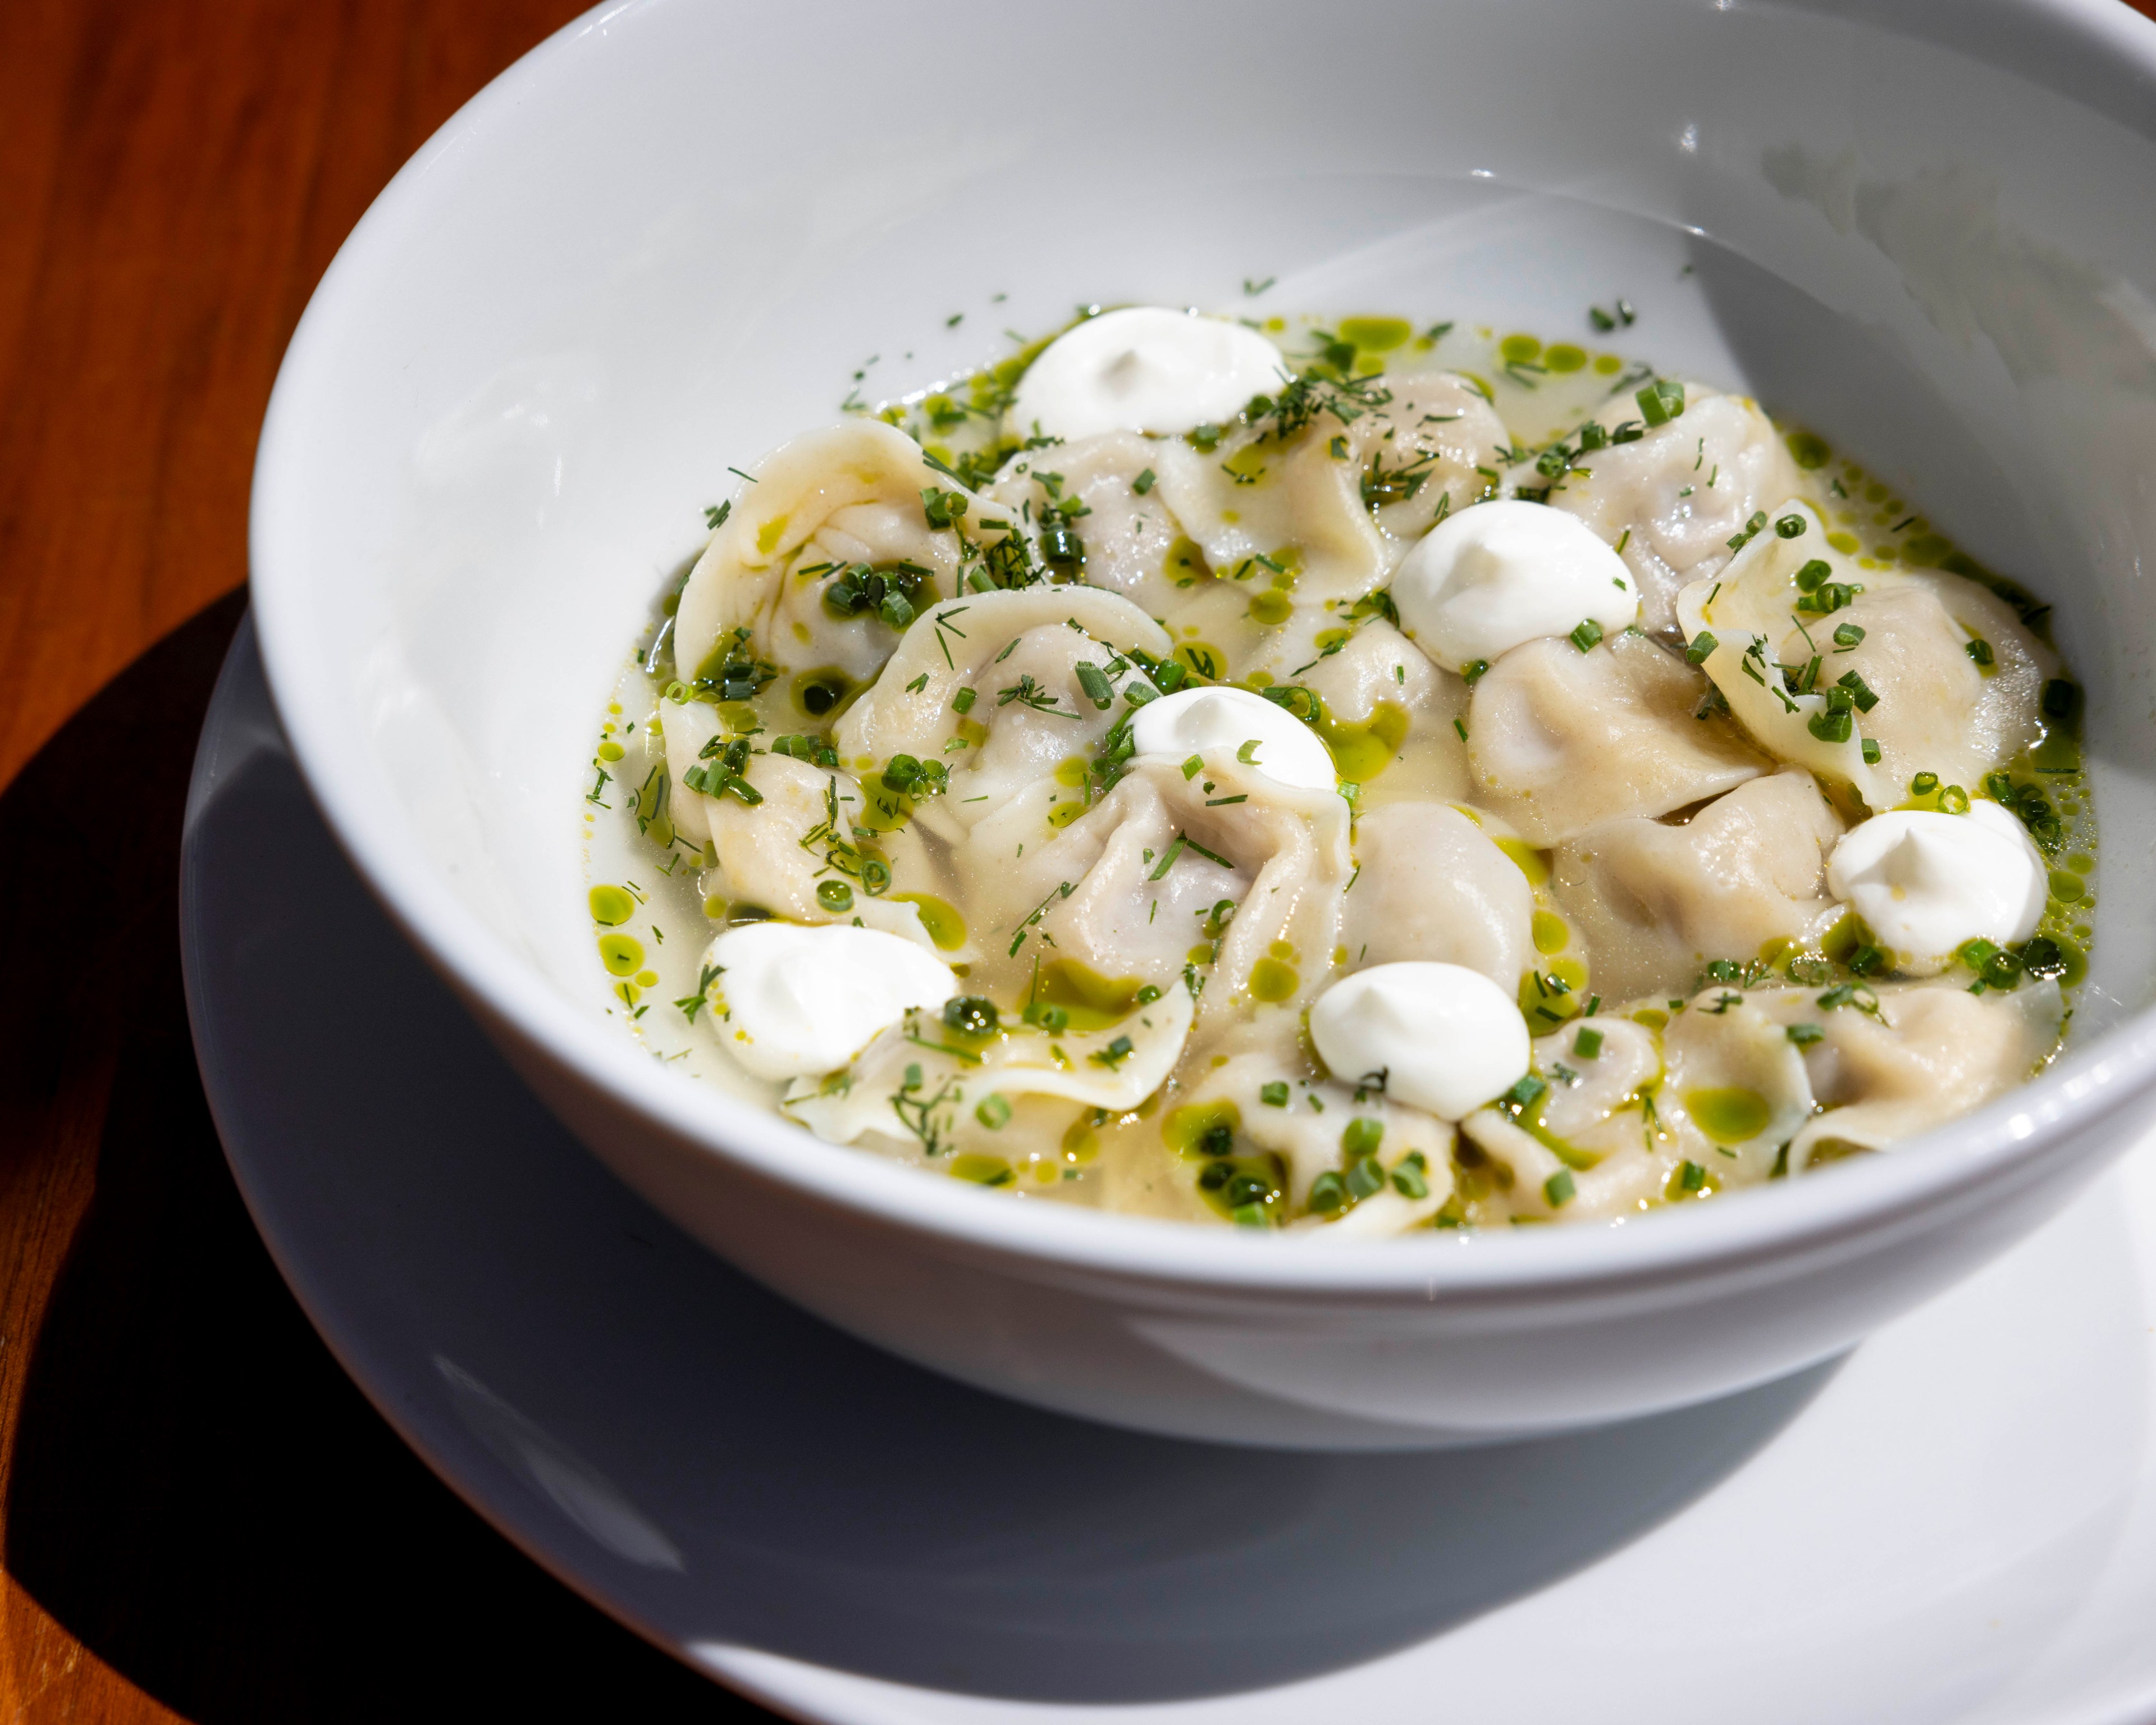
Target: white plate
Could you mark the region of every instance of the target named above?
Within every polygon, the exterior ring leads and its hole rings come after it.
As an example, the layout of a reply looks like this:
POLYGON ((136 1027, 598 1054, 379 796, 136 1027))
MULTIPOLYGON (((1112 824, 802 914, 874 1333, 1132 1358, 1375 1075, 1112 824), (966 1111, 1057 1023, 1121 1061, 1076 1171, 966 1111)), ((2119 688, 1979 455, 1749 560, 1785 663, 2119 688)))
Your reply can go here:
POLYGON ((536 1102, 377 908, 327 836, 285 753, 244 629, 206 724, 187 819, 182 911, 191 1012, 206 1085, 235 1174, 280 1269, 340 1360, 407 1441, 506 1536, 596 1604, 716 1676, 798 1717, 849 1725, 986 1720, 1688 1722, 2148 1725, 2156 1706, 2156 1449, 2148 1422, 2156 1356, 2156 1142, 2008 1258, 1835 1364, 1727 1401, 1600 1432, 1481 1451, 1363 1456, 1260 1452, 1156 1440, 1065 1419, 959 1387, 870 1349, 782 1302, 690 1242, 604 1173, 536 1102))

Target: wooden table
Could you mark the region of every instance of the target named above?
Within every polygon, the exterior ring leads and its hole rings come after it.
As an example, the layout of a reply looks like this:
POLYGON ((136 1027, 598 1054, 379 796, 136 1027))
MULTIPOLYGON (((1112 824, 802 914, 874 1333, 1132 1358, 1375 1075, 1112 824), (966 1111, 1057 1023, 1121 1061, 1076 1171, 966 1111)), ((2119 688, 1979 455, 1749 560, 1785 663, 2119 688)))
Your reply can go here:
POLYGON ((175 895, 180 814, 195 733, 238 608, 254 441, 283 346, 335 247, 398 166, 488 77, 581 8, 576 0, 11 0, 0 9, 0 1721, 212 1722, 529 1717, 768 1718, 639 1641, 551 1580, 478 1521, 403 1448, 331 1361, 278 1279, 231 1185, 198 1084, 180 989, 175 895))
POLYGON ((8 0, 0 9, 0 1722, 545 1718, 767 1718, 586 1606, 491 1532, 408 1452, 333 1363, 278 1278, 230 1183, 197 1080, 179 983, 176 891, 179 823, 193 739, 239 603, 254 438, 283 347, 334 249, 399 164, 483 82, 583 8, 575 0, 8 0))

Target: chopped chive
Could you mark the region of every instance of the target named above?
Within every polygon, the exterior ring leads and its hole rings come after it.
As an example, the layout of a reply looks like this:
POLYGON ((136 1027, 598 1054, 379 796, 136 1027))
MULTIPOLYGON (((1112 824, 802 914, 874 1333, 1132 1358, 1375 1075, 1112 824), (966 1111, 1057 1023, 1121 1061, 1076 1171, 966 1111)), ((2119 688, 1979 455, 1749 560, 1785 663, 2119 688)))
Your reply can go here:
POLYGON ((1911 781, 1909 788, 1912 793, 1919 796, 1928 795, 1938 788, 1939 781, 1937 773, 1928 771, 1917 773, 1911 781))
POLYGON ((1799 1047, 1808 1046, 1822 1040, 1825 1034, 1823 1028, 1817 1024, 1806 1023, 1789 1025, 1785 1032, 1788 1041, 1799 1047))
POLYGON ((1716 637, 1710 632, 1702 630, 1687 647, 1685 656, 1688 663, 1695 666, 1701 665, 1716 649, 1719 644, 1716 637))
POLYGON ((1571 633, 1569 637, 1578 650, 1583 653, 1589 651, 1604 639, 1604 632, 1601 625, 1593 619, 1584 619, 1571 633))
POLYGON ((1544 1182, 1543 1189, 1547 1202, 1551 1209, 1561 1208, 1575 1196, 1576 1186, 1570 1168, 1562 1168, 1544 1182))
POLYGON ((1464 666, 1460 674, 1465 682, 1470 686, 1473 686, 1489 669, 1489 661, 1479 659, 1464 666))
POLYGON ((1000 1094, 992 1093, 978 1104, 975 1110, 976 1117, 983 1126, 991 1130, 998 1130, 1009 1122, 1013 1113, 1012 1105, 1000 1094))
POLYGON ((1143 470, 1137 475, 1132 483, 1132 489, 1138 495, 1147 495, 1152 488, 1156 481, 1156 476, 1153 470, 1149 467, 1143 470))
POLYGON ((1186 782, 1196 777, 1203 768, 1202 757, 1194 753, 1182 763, 1181 771, 1186 782))
POLYGON ((1807 530, 1804 517, 1793 512, 1777 518, 1774 523, 1774 530, 1778 536, 1785 540, 1799 536, 1807 530))
POLYGON ((1603 1032, 1591 1028, 1583 1028, 1577 1033, 1573 1050, 1576 1057, 1584 1060, 1598 1059, 1603 1045, 1604 1039, 1603 1032))
POLYGON ((1881 747, 1876 740, 1867 737, 1861 740, 1861 750, 1863 759, 1867 765, 1876 765, 1880 763, 1882 757, 1881 747))
POLYGON ((1265 1106, 1286 1108, 1290 1100, 1290 1086, 1285 1081, 1276 1081, 1262 1085, 1260 1093, 1260 1100, 1265 1106))

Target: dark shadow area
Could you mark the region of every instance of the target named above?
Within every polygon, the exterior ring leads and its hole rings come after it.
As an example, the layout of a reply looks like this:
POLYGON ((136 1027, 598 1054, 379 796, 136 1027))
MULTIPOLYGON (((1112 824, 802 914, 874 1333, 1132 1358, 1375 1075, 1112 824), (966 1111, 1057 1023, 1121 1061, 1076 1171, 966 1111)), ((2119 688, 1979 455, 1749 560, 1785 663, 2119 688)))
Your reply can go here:
POLYGON ((236 1168, 307 1306, 365 1385, 469 1497, 547 1562, 670 1645, 747 1647, 892 1681, 1050 1702, 1153 1702, 1301 1681, 1412 1645, 1598 1561, 1696 1500, 1772 1440, 1830 1375, 1827 1366, 1712 1405, 1543 1441, 1463 1451, 1363 1455, 1250 1450, 1157 1439, 1045 1413, 948 1382, 838 1332, 728 1268, 623 1189, 550 1117, 376 906, 315 815, 290 762, 270 740, 244 645, 211 731, 218 767, 188 834, 190 948, 206 1061, 236 1168))
MULTIPOLYGON (((64 730, 0 799, 5 1088, 18 1096, 113 1077, 90 1207, 36 1338, 8 1491, 5 1564, 26 1592, 105 1662, 167 1706, 201 1722, 525 1717, 767 1719, 583 1603, 500 1538, 425 1469, 367 1404, 321 1344, 277 1274, 234 1187, 202 1094, 182 997, 176 894, 182 803, 199 721, 242 606, 237 595, 205 612, 136 663, 64 730)), ((299 862, 270 850, 257 860, 264 874, 299 862)))

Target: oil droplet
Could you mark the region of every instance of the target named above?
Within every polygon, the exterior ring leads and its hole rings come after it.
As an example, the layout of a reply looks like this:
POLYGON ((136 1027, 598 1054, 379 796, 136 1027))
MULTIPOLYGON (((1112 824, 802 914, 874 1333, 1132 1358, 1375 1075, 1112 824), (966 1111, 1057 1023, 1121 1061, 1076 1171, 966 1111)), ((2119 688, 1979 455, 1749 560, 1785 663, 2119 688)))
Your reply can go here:
POLYGON ((597 752, 598 759, 607 762, 618 762, 624 757, 625 752, 619 744, 610 740, 603 742, 599 744, 597 752))
POLYGON ((1101 1147, 1101 1140, 1091 1122, 1092 1110, 1086 1110, 1079 1115, 1064 1133, 1060 1147, 1064 1158, 1071 1163, 1082 1164, 1097 1158, 1101 1147))
POLYGON ((756 541, 759 552, 765 555, 770 554, 779 542, 787 525, 788 516, 779 516, 767 522, 758 530, 756 541))
POLYGON ((1549 347, 1543 356, 1543 362, 1553 373, 1570 373, 1581 370, 1587 362, 1587 356, 1584 350, 1573 345, 1560 343, 1549 347))
POLYGON ((897 893, 891 896, 894 901, 916 905, 923 926, 939 950, 953 951, 963 947, 968 932, 962 915, 945 900, 923 893, 897 893))
POLYGON ((1845 531, 1836 531, 1827 535, 1827 542, 1830 547, 1845 556, 1854 556, 1859 549, 1859 541, 1855 534, 1845 531))
POLYGON ((656 987, 659 982, 659 978, 655 972, 646 969, 637 973, 634 979, 637 986, 641 988, 649 988, 656 987))
POLYGON ((2082 899, 2087 891, 2085 882, 2076 875, 2062 870, 2053 870, 2048 874, 2051 896, 2063 903, 2071 903, 2082 899))
POLYGON ((1535 361, 1543 351, 1543 345, 1537 337, 1524 333, 1514 333, 1503 338, 1499 346, 1499 352, 1503 362, 1507 364, 1527 363, 1535 361))
POLYGON ((1252 602, 1249 612, 1250 618, 1260 624, 1271 626, 1284 623, 1292 614, 1293 604, 1288 593, 1276 588, 1260 593, 1252 602))
POLYGON ((644 948, 634 937, 625 934, 615 933, 600 936, 598 943, 603 966, 610 974, 622 978, 630 978, 643 967, 644 948))
POLYGON ((1140 1004, 1137 997, 1147 985, 1137 976, 1111 980, 1074 958, 1058 958, 1043 967, 1032 997, 1036 1003, 1062 1008, 1067 1014, 1070 1029, 1082 1032, 1104 1029, 1124 1019, 1140 1004))
POLYGON ((1547 883, 1550 877, 1550 863, 1547 854, 1535 850, 1524 841, 1516 838, 1504 838, 1495 840, 1497 846, 1521 870, 1531 886, 1539 886, 1547 883))
POLYGON ((1599 375, 1613 375, 1621 368, 1622 362, 1618 355, 1605 353, 1596 356, 1593 363, 1593 369, 1599 375))
POLYGON ((1412 326, 1399 318, 1355 316, 1344 319, 1338 326, 1339 339, 1368 352, 1386 352, 1407 344, 1413 334, 1412 326))
POLYGON ((1767 1128, 1773 1115, 1766 1099, 1755 1091, 1742 1087, 1717 1087, 1686 1091, 1682 1099, 1686 1111, 1705 1134, 1713 1142, 1722 1146, 1735 1146, 1756 1137, 1767 1128))
POLYGON ((1180 582, 1209 575, 1211 572, 1201 548, 1188 536, 1178 536, 1170 545, 1164 557, 1163 572, 1170 580, 1180 582))
POLYGON ((1286 941, 1280 940, 1271 943, 1268 949, 1270 956, 1286 963, 1294 963, 1297 957, 1296 949, 1286 941))
POLYGON ((1785 444, 1793 459, 1799 468, 1807 470, 1815 470, 1825 466, 1832 455, 1828 444, 1810 432, 1798 431, 1787 434, 1785 444))
POLYGON ((587 898, 593 921, 603 926, 614 927, 629 921, 635 913, 636 904, 633 896, 624 888, 615 885, 601 885, 592 887, 587 898))
POLYGON ((716 921, 725 920, 729 907, 727 902, 722 898, 715 896, 706 899, 703 903, 703 913, 706 918, 716 921))
POLYGON ((1001 1158, 977 1153, 968 1153, 955 1157, 949 1165, 948 1172, 952 1177, 992 1187, 998 1187, 1015 1183, 1016 1176, 1009 1163, 1001 1158))
POLYGON ((1321 706, 1318 730, 1342 778, 1365 784, 1379 774, 1395 756, 1409 732, 1409 719, 1406 710, 1397 703, 1379 701, 1374 706, 1369 720, 1360 724, 1342 724, 1321 706))
POLYGON ((1259 960, 1253 968, 1249 990, 1254 998, 1262 1002, 1280 1003, 1292 998, 1299 985, 1299 975, 1293 968, 1275 958, 1270 957, 1259 960))
POLYGON ((1056 782, 1067 787, 1077 788, 1086 784, 1090 773, 1090 764, 1083 756, 1072 755, 1058 763, 1054 774, 1056 782))
POLYGON ((1532 914, 1532 938, 1537 951, 1546 955, 1559 952, 1569 943, 1569 930, 1563 918, 1549 911, 1538 910, 1532 914))
POLYGON ((1049 824, 1053 828, 1059 829, 1068 827, 1085 813, 1086 806, 1082 801, 1066 801, 1052 807, 1047 817, 1049 824))
POLYGON ((1185 1104, 1170 1111, 1162 1123, 1162 1136, 1168 1147, 1183 1156, 1226 1153, 1240 1123, 1240 1111, 1231 1101, 1219 1100, 1185 1104), (1218 1135, 1224 1130, 1230 1137, 1224 1142, 1218 1135))

